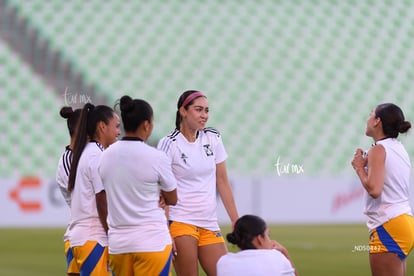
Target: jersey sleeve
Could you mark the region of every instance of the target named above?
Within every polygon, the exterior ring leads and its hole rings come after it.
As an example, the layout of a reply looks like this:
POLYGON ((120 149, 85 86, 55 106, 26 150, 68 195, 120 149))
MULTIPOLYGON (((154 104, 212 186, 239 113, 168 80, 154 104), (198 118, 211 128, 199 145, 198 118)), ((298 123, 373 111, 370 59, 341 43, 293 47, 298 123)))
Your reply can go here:
POLYGON ((175 146, 172 140, 168 137, 163 137, 165 138, 160 139, 159 144, 158 142, 157 149, 158 149, 165 153, 169 160, 173 160, 174 150, 175 146))
POLYGON ((68 176, 63 168, 62 161, 63 163, 62 158, 59 162, 59 164, 56 173, 56 182, 58 186, 65 201, 70 208, 71 204, 71 195, 69 191, 67 189, 68 180, 68 176))
POLYGON ((215 160, 216 164, 218 164, 226 160, 228 156, 223 143, 222 140, 221 135, 218 133, 209 133, 210 137, 210 142, 211 140, 214 151, 215 155, 215 160))
POLYGON ((157 148, 158 149, 165 152, 164 148, 163 150, 163 145, 166 138, 167 137, 164 137, 162 138, 158 141, 157 148))
POLYGON ((89 169, 89 173, 88 174, 94 190, 94 193, 97 194, 103 190, 104 190, 104 186, 98 170, 99 165, 100 161, 100 155, 95 155, 94 157, 90 159, 89 166, 88 171, 89 169))
POLYGON ((165 153, 160 151, 159 157, 158 159, 159 181, 160 189, 166 192, 170 192, 177 188, 177 185, 175 177, 172 172, 171 161, 170 161, 165 153))

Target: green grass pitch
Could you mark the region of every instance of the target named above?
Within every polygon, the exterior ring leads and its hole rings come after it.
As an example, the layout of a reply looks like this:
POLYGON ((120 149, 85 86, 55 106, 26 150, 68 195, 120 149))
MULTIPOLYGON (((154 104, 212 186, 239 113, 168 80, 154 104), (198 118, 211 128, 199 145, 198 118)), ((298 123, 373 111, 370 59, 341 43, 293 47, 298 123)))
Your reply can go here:
MULTIPOLYGON (((300 275, 310 276, 315 275, 321 276, 326 275, 346 276, 351 275, 370 275, 368 259, 368 253, 366 249, 368 239, 367 228, 363 225, 273 225, 270 229, 272 238, 277 240, 288 249, 298 271, 300 275)), ((65 229, 55 229, 0 229, 0 275, 17 276, 30 275, 34 276, 65 275, 65 262, 63 254, 63 247, 62 236, 65 229)), ((407 275, 414 275, 414 257, 410 256, 407 261, 407 275)), ((229 251, 237 251, 236 246, 228 245, 229 251)), ((230 230, 225 225, 222 229, 224 235, 230 230)))

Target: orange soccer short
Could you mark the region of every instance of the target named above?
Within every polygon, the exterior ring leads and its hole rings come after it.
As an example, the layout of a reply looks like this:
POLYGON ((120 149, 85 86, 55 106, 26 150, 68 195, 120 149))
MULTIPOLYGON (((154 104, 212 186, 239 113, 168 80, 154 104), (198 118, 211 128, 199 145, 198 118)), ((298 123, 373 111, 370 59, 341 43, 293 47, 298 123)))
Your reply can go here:
POLYGON ((369 246, 370 250, 370 254, 381 253, 389 252, 396 253, 401 260, 405 259, 414 247, 414 219, 411 215, 403 214, 392 219, 388 221, 382 225, 374 229, 370 234, 370 241, 369 246))
POLYGON ((109 254, 109 261, 114 275, 130 276, 137 275, 152 275, 167 276, 171 275, 172 245, 170 244, 165 247, 163 251, 155 252, 137 252, 118 254, 109 254))
POLYGON ((198 246, 203 246, 218 243, 223 243, 225 242, 223 237, 221 231, 213 231, 202 228, 189 224, 174 221, 170 221, 169 229, 171 235, 173 239, 180 236, 191 236, 195 238, 198 242, 198 246))
POLYGON ((80 269, 80 275, 101 276, 111 276, 112 272, 110 269, 108 259, 108 247, 100 245, 97 241, 87 241, 84 245, 80 246, 75 246, 71 248, 73 253, 74 259, 80 269))
POLYGON ((66 259, 67 265, 67 273, 69 274, 71 273, 76 274, 80 274, 79 268, 76 262, 73 258, 73 253, 71 247, 70 249, 70 244, 68 240, 67 239, 64 243, 64 251, 66 259))

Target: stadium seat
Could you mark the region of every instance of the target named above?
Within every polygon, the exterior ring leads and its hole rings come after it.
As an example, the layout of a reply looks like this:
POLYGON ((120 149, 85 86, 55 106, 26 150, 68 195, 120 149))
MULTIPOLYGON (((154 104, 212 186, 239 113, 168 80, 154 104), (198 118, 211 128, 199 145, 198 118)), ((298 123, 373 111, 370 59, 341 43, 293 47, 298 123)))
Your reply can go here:
MULTIPOLYGON (((403 108, 408 119, 414 120, 414 104, 412 96, 413 62, 411 51, 411 39, 414 34, 414 22, 407 12, 414 6, 410 1, 387 1, 379 3, 372 1, 275 1, 245 2, 229 1, 185 2, 179 1, 157 2, 75 1, 28 1, 9 0, 7 4, 13 7, 62 55, 87 82, 97 87, 97 92, 110 98, 109 106, 125 93, 148 100, 155 110, 156 122, 152 140, 158 139, 173 129, 175 116, 175 105, 179 94, 186 89, 201 89, 208 95, 211 107, 211 124, 222 132, 229 156, 228 162, 230 171, 275 175, 274 164, 278 156, 286 162, 301 163, 308 174, 348 174, 352 171, 349 160, 355 147, 369 147, 371 140, 364 136, 365 120, 370 110, 383 101, 394 101, 403 108)), ((7 70, 10 76, 20 75, 20 65, 7 64, 7 70)), ((33 76, 20 80, 14 89, 32 86, 33 76)), ((410 155, 414 157, 414 145, 406 144, 410 155)), ((55 133, 60 145, 65 138, 55 133)), ((46 101, 41 108, 46 108, 52 102, 46 101)), ((45 93, 54 93, 40 86, 45 93)))
POLYGON ((59 110, 63 103, 63 98, 60 98, 35 75, 26 64, 19 59, 4 43, 0 42, 0 60, 6 61, 0 64, 0 70, 5 73, 2 76, 1 96, 2 122, 2 142, 0 146, 1 158, 4 165, 0 166, 0 176, 5 177, 21 175, 29 175, 54 176, 57 162, 60 156, 69 140, 64 120, 59 117, 59 110))

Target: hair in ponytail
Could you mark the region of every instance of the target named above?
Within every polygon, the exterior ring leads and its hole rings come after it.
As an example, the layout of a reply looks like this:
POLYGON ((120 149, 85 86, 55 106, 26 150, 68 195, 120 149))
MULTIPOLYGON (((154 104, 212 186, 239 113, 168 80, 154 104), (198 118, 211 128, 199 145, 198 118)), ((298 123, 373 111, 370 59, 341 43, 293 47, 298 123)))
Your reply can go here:
POLYGON ((102 121, 106 124, 108 124, 110 119, 114 117, 114 112, 112 108, 104 105, 99 105, 95 107, 92 103, 86 103, 83 108, 80 115, 79 122, 76 128, 76 132, 75 143, 73 151, 73 155, 69 177, 68 190, 70 192, 74 189, 76 177, 77 170, 80 158, 83 151, 89 139, 93 139, 95 135, 97 128, 98 123, 102 121))

